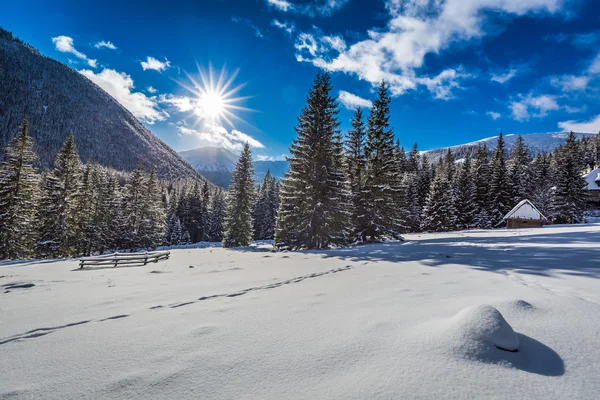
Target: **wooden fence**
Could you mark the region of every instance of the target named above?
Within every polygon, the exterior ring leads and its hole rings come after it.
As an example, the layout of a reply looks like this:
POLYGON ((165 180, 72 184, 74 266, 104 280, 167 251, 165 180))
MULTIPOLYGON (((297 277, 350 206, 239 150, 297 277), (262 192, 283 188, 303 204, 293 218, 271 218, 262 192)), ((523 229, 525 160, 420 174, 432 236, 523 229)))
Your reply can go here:
POLYGON ((145 265, 150 262, 154 262, 155 263, 159 261, 168 259, 170 255, 170 251, 153 251, 155 252, 133 253, 116 253, 93 257, 84 258, 80 260, 80 269, 86 266, 111 266, 115 267, 118 265, 133 265, 138 264, 145 265))

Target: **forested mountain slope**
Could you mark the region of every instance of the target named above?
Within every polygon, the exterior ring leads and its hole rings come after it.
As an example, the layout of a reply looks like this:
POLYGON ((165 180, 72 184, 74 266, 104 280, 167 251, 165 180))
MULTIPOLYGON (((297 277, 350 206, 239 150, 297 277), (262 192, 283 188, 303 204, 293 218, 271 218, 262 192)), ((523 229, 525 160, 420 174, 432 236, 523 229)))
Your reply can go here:
POLYGON ((40 166, 45 169, 51 165, 58 151, 69 133, 73 132, 82 162, 95 161, 105 166, 119 170, 132 171, 139 160, 146 169, 156 168, 159 177, 172 179, 187 178, 200 178, 199 174, 173 150, 149 131, 141 122, 105 91, 75 70, 59 62, 41 54, 35 49, 15 38, 11 33, 0 28, 0 156, 9 142, 17 135, 20 125, 25 118, 29 120, 30 133, 35 141, 34 149, 39 156, 40 166))

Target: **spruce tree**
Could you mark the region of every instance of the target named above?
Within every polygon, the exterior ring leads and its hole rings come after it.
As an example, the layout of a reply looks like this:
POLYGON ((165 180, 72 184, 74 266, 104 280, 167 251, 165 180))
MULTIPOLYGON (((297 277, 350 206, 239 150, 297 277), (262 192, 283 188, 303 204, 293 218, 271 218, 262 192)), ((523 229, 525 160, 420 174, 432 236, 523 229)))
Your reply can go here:
POLYGON ((223 238, 223 226, 225 218, 226 212, 226 205, 225 194, 221 188, 217 188, 213 193, 211 200, 210 211, 211 217, 210 217, 209 240, 213 242, 221 242, 223 238))
POLYGON ((200 231, 200 241, 209 241, 209 232, 211 221, 210 222, 211 216, 209 211, 210 201, 210 187, 208 181, 205 180, 203 185, 201 194, 202 198, 201 206, 200 231))
POLYGON ((139 229, 140 243, 141 247, 148 249, 154 249, 160 245, 164 237, 166 225, 165 224, 165 216, 164 207, 161 198, 161 188, 154 169, 153 169, 148 178, 143 193, 142 201, 141 217, 139 229))
MULTIPOLYGON (((366 130, 362 110, 359 106, 355 112, 351 123, 352 129, 348 131, 348 136, 346 142, 346 159, 347 173, 350 191, 352 216, 351 221, 353 227, 354 233, 361 234, 365 232, 366 226, 365 215, 366 217, 366 207, 363 190, 364 186, 366 161, 365 156, 365 146, 366 130)), ((360 236, 359 239, 364 239, 360 236)))
POLYGON ((56 252, 57 256, 72 256, 76 253, 79 216, 77 208, 81 187, 81 183, 82 165, 77 150, 73 134, 70 134, 57 155, 51 174, 58 180, 59 186, 58 192, 52 193, 57 196, 52 200, 57 207, 56 212, 55 226, 49 226, 42 229, 48 233, 53 233, 53 236, 46 236, 41 238, 42 241, 52 241, 57 245, 56 252))
POLYGON ((423 212, 423 226, 424 230, 434 232, 451 231, 455 227, 452 214, 452 201, 450 191, 450 184, 447 179, 447 175, 445 170, 439 168, 432 182, 428 196, 426 205, 423 212))
POLYGON ((274 232, 278 202, 276 198, 277 184, 275 179, 268 170, 265 176, 262 184, 258 187, 253 215, 254 231, 254 240, 271 240, 274 236, 274 232))
POLYGON ((223 244, 225 248, 244 246, 248 246, 251 242, 253 233, 252 224, 252 209, 254 189, 254 173, 250 149, 247 142, 233 172, 232 184, 229 187, 227 202, 226 215, 224 223, 223 244))
POLYGON ((406 164, 406 172, 408 173, 412 173, 416 174, 419 170, 420 166, 420 154, 418 148, 417 143, 415 143, 408 156, 408 158, 406 164))
POLYGON ((46 172, 42 175, 41 186, 41 196, 37 212, 36 223, 37 221, 37 239, 35 247, 37 256, 44 258, 54 258, 58 256, 60 247, 62 234, 60 231, 61 208, 58 200, 61 199, 62 191, 60 180, 51 172, 46 172))
POLYGON ((104 223, 107 227, 106 242, 105 247, 111 249, 118 249, 122 248, 122 241, 124 229, 124 216, 122 206, 123 204, 121 188, 117 176, 113 173, 108 173, 108 177, 106 185, 106 203, 107 211, 104 216, 104 223))
POLYGON ((477 209, 476 204, 476 188, 473 180, 473 176, 471 164, 471 159, 470 155, 467 155, 463 163, 459 166, 455 181, 454 193, 455 197, 454 199, 455 219, 456 224, 459 229, 466 229, 472 226, 475 222, 475 218, 477 209))
POLYGON ((480 144, 477 149, 475 161, 473 165, 473 177, 476 189, 475 200, 476 207, 475 222, 477 227, 482 228, 490 228, 492 225, 492 219, 490 185, 491 176, 488 150, 485 144, 480 144))
POLYGON ((92 181, 92 165, 87 162, 81 176, 80 189, 75 199, 75 207, 76 223, 74 235, 75 241, 76 255, 90 255, 95 239, 94 213, 98 196, 92 181))
POLYGON ((350 195, 345 176, 343 162, 343 150, 339 130, 339 123, 337 119, 338 109, 336 101, 331 95, 331 79, 329 73, 319 72, 316 77, 308 95, 307 104, 300 115, 296 129, 298 135, 291 145, 289 161, 289 171, 282 183, 280 195, 281 203, 279 210, 275 238, 276 246, 290 248, 324 248, 334 244, 346 244, 350 235, 350 195))
POLYGON ((140 230, 144 216, 144 200, 146 193, 146 177, 141 163, 138 163, 137 168, 129 175, 123 198, 123 218, 124 222, 122 236, 123 245, 128 249, 133 250, 140 249, 145 243, 140 230))
POLYGON ((28 132, 28 123, 25 119, 19 134, 6 149, 5 158, 0 167, 0 257, 16 259, 28 257, 32 254, 34 239, 34 220, 37 203, 39 199, 39 178, 34 169, 33 165, 37 157, 32 149, 33 141, 28 132))
POLYGON ((532 185, 531 190, 531 200, 541 213, 548 218, 551 216, 554 194, 554 178, 555 172, 551 165, 551 156, 546 154, 538 154, 530 165, 530 172, 532 185))
POLYGON ((531 161, 531 156, 525 144, 523 137, 519 135, 514 145, 508 171, 510 184, 512 203, 516 205, 519 202, 524 199, 529 199, 531 196, 531 179, 529 165, 531 161))
POLYGON ((585 208, 586 196, 586 183, 582 175, 583 168, 579 145, 573 132, 569 132, 565 145, 556 151, 556 161, 557 167, 555 173, 555 189, 553 209, 556 223, 576 223, 582 220, 585 208))
POLYGON ((191 190, 188 195, 187 202, 187 214, 189 218, 183 218, 190 235, 191 241, 194 243, 202 241, 202 233, 203 217, 202 213, 203 209, 201 189, 198 182, 194 182, 191 190))
POLYGON ((491 209, 490 220, 493 227, 497 226, 502 220, 506 213, 511 210, 514 205, 510 196, 511 188, 506 166, 506 148, 502 132, 500 132, 491 165, 490 181, 491 209))
POLYGON ((400 217, 401 213, 397 203, 399 188, 400 176, 397 147, 394 141, 393 131, 389 127, 389 104, 391 100, 388 90, 388 86, 383 80, 378 91, 378 96, 374 101, 368 121, 368 135, 365 150, 367 165, 366 177, 364 190, 366 209, 366 228, 361 234, 363 239, 369 238, 373 241, 385 236, 399 238, 404 228, 404 224, 400 217))

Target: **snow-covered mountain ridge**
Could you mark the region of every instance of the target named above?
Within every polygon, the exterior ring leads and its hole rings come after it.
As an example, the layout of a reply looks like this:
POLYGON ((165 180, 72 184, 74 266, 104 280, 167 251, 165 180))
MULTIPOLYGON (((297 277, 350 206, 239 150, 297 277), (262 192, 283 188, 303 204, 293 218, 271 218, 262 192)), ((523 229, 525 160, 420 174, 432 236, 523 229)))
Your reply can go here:
MULTIPOLYGON (((507 149, 510 152, 518 137, 522 136, 531 154, 534 155, 538 153, 550 153, 565 142, 568 132, 549 132, 549 133, 513 134, 506 134, 504 137, 507 149)), ((422 154, 426 154, 432 160, 436 160, 443 156, 447 151, 450 148, 457 159, 463 158, 468 154, 473 155, 475 151, 480 144, 485 144, 490 151, 493 151, 496 147, 498 136, 493 136, 472 142, 458 145, 423 151, 422 154)), ((592 133, 576 133, 577 139, 597 135, 592 133)))

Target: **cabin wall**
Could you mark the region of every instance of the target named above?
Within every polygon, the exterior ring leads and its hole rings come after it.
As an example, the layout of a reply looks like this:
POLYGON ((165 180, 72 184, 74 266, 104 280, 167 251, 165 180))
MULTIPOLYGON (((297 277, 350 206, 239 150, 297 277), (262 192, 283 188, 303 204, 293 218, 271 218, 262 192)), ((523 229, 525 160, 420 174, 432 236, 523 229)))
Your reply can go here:
POLYGON ((524 204, 517 210, 511 215, 511 218, 516 219, 529 219, 536 220, 540 219, 540 215, 538 211, 530 205, 528 204, 524 204))
POLYGON ((507 229, 534 228, 540 228, 544 226, 543 220, 537 219, 526 219, 516 218, 512 218, 507 220, 507 229))

